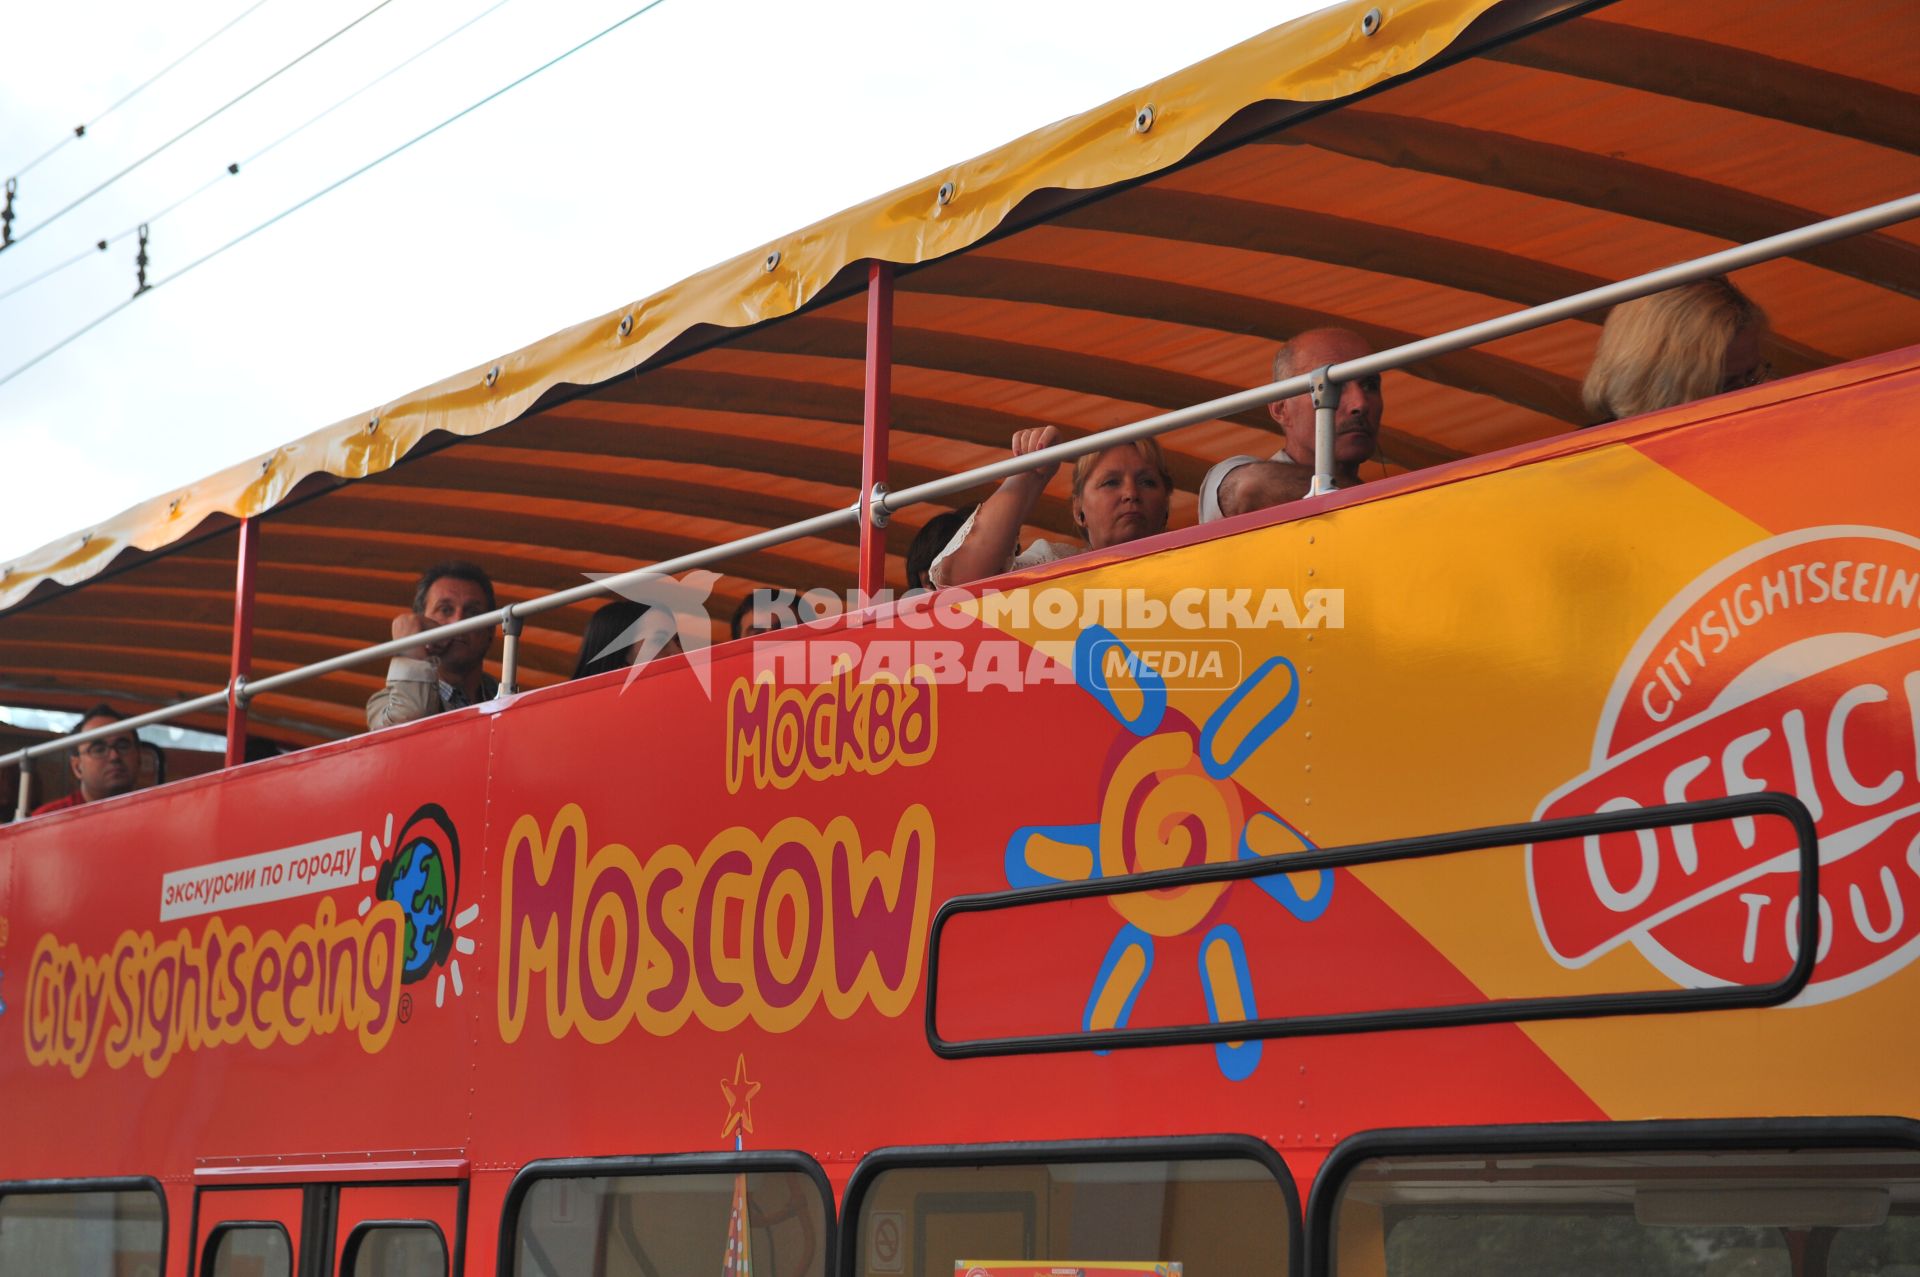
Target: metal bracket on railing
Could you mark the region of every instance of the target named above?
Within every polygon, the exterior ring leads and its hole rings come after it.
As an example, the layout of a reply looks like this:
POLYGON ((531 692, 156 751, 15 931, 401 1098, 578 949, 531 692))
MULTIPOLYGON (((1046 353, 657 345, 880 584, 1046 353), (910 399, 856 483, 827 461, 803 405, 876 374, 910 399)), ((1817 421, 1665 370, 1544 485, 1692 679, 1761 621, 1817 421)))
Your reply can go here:
POLYGON ((18 762, 19 772, 15 820, 23 820, 28 816, 31 808, 31 796, 33 773, 31 756, 23 755, 18 762))
POLYGON ((874 483, 864 503, 857 503, 856 508, 861 509, 863 514, 870 518, 873 526, 879 529, 887 528, 890 520, 890 512, 884 503, 891 490, 884 482, 874 483))
POLYGON ((246 675, 242 674, 234 677, 228 688, 228 700, 230 704, 244 710, 250 702, 251 694, 247 689, 248 680, 246 675))
POLYGON ((1308 495, 1319 495, 1333 490, 1333 459, 1335 435, 1335 412, 1340 398, 1340 388, 1330 377, 1331 363, 1311 372, 1311 397, 1315 412, 1315 435, 1314 476, 1308 495))
POLYGON ((512 610, 513 605, 509 604, 502 622, 503 639, 502 658, 502 675, 499 690, 502 695, 517 693, 517 675, 519 639, 524 627, 524 620, 512 610))

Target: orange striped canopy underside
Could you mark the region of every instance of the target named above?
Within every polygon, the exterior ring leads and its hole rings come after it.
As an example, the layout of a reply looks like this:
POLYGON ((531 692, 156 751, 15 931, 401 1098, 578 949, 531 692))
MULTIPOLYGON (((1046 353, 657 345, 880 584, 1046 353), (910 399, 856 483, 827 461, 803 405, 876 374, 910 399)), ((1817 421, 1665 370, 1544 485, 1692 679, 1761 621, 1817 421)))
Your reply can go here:
MULTIPOLYGON (((421 565, 456 555, 488 566, 505 603, 851 504, 859 488, 866 258, 897 262, 890 484, 897 489, 999 458, 1021 426, 1097 430, 1264 382, 1275 344, 1308 327, 1340 324, 1383 346, 1470 323, 1920 189, 1920 7, 1907 0, 1623 0, 1602 7, 1434 0, 1385 5, 1381 32, 1362 35, 1363 0, 1288 25, 1147 89, 793 236, 770 271, 762 249, 630 307, 486 366, 48 547, 0 576, 0 703, 76 707, 104 696, 132 710, 217 688, 227 677, 237 515, 263 514, 254 639, 256 677, 382 639, 421 565), (1131 120, 1150 101, 1157 118, 1144 135, 1131 120)), ((1561 433, 1586 423, 1578 392, 1603 316, 1592 315, 1387 375, 1383 470, 1419 468, 1561 433)), ((1920 342, 1920 228, 1910 223, 1744 271, 1738 282, 1773 318, 1772 363, 1786 375, 1920 342)), ((736 602, 755 587, 853 586, 857 536, 851 529, 732 559, 711 601, 718 638, 736 602)), ((382 670, 369 666, 256 702, 255 730, 295 743, 354 733, 382 670)), ((1173 526, 1193 521, 1198 480, 1215 458, 1276 448, 1274 425, 1257 410, 1164 437, 1177 486, 1173 526)), ((540 616, 525 631, 523 683, 538 687, 570 672, 590 604, 540 616)), ((889 583, 902 588, 906 546, 936 508, 913 507, 887 528, 889 583)), ((1074 537, 1064 473, 1034 512, 1033 534, 1074 537)))

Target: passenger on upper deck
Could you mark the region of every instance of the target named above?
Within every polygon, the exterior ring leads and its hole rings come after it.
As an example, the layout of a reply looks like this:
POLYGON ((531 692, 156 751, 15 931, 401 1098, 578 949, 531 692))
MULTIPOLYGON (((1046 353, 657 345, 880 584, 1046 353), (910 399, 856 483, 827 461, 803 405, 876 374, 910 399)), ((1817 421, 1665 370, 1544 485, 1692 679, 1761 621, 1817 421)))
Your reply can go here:
POLYGON ((1586 406, 1603 420, 1617 420, 1758 384, 1771 378, 1772 370, 1760 349, 1769 325, 1764 311, 1723 276, 1713 276, 1615 306, 1609 314, 1582 391, 1586 406))
MULTIPOLYGON (((1361 481, 1357 468, 1376 453, 1383 408, 1380 378, 1376 375, 1343 383, 1335 417, 1333 470, 1336 486, 1346 487, 1361 481)), ((1273 380, 1278 381, 1373 353, 1370 344, 1358 334, 1340 327, 1305 330, 1280 346, 1273 359, 1273 380)), ((1311 472, 1315 458, 1315 411, 1310 396, 1302 394, 1269 405, 1269 413, 1282 430, 1283 446, 1272 455, 1272 460, 1303 465, 1311 472)), ((1250 455, 1237 455, 1214 465, 1201 485, 1199 521, 1205 523, 1225 517, 1219 491, 1227 477, 1236 469, 1260 459, 1250 455)), ((1245 504, 1239 512, 1260 507, 1245 504)))
MULTIPOLYGON (((139 747, 135 734, 129 731, 94 740, 69 749, 69 762, 76 788, 70 795, 39 805, 30 814, 34 816, 77 806, 104 798, 130 792, 136 785, 136 760, 139 747)), ((104 703, 91 708, 73 730, 75 734, 124 720, 125 716, 104 703)))
POLYGON ((1284 461, 1246 461, 1230 470, 1218 487, 1217 503, 1222 517, 1232 517, 1255 510, 1278 506, 1302 499, 1310 494, 1314 472, 1312 467, 1284 461))
MULTIPOLYGON (((1073 516, 1092 550, 1156 534, 1166 528, 1172 487, 1171 477, 1158 444, 1150 438, 1078 457, 1073 470, 1073 516)), ((1040 539, 1023 552, 1016 553, 1019 531, 1058 467, 1054 465, 1010 477, 970 515, 929 567, 928 579, 935 588, 962 584, 1014 569, 1038 565, 1081 553, 1082 547, 1040 539)), ((1058 428, 1049 426, 1018 431, 1011 442, 1014 456, 1024 456, 1061 442, 1058 428)))
POLYGON ((572 678, 580 679, 630 665, 632 640, 627 631, 639 621, 645 609, 642 604, 624 599, 617 599, 604 604, 593 613, 584 631, 572 678))
POLYGON ((785 619, 779 610, 771 607, 756 610, 755 606, 765 591, 755 590, 742 599, 732 614, 730 622, 731 636, 736 639, 770 632, 782 628, 785 619))
POLYGON ((628 668, 643 657, 678 654, 683 650, 675 628, 675 618, 667 609, 626 599, 617 599, 604 605, 593 614, 583 635, 581 648, 572 677, 577 679, 617 669, 628 668))
MULTIPOLYGON (((492 627, 424 644, 390 660, 386 684, 367 701, 367 722, 374 729, 423 719, 444 710, 485 702, 498 695, 498 683, 483 671, 496 630, 492 627)), ((451 561, 430 567, 419 577, 414 596, 414 610, 394 617, 391 633, 395 639, 411 636, 436 627, 489 612, 496 607, 493 585, 485 571, 471 562, 451 561)))
POLYGON ((929 519, 915 536, 909 546, 905 564, 908 592, 926 591, 930 586, 929 573, 934 559, 979 507, 976 505, 945 511, 929 519))

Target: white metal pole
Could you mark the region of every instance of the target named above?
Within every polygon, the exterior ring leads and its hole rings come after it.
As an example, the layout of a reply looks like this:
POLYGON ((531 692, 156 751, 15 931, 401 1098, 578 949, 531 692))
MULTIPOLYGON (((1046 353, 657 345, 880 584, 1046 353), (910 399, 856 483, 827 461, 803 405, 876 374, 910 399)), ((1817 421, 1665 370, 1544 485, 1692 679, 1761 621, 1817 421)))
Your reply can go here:
POLYGON ((1311 377, 1311 397, 1315 412, 1315 441, 1314 474, 1308 495, 1319 495, 1334 490, 1333 475, 1335 436, 1335 413, 1340 395, 1340 385, 1330 377, 1331 364, 1312 371, 1311 377))

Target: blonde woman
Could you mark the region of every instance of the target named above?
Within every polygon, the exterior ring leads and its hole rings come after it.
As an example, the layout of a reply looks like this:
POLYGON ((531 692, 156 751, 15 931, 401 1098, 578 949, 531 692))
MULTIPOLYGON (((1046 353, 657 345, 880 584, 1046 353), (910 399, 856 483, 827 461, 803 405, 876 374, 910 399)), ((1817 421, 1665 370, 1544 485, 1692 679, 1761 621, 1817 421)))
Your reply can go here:
MULTIPOLYGON (((1166 529, 1172 488, 1170 473, 1156 440, 1145 439, 1076 458, 1073 473, 1073 515, 1086 541, 1085 547, 1040 539, 1023 552, 1016 553, 1019 532, 1058 466, 1050 466, 1009 477, 965 522, 931 564, 927 575, 935 587, 956 585, 1156 534, 1166 529)), ((1027 455, 1060 442, 1059 429, 1051 426, 1017 431, 1012 442, 1013 456, 1027 455)))
POLYGON ((1587 408, 1603 420, 1621 419, 1757 384, 1770 378, 1772 370, 1761 354, 1761 342, 1769 327, 1765 313, 1723 276, 1713 276, 1615 306, 1606 321, 1582 394, 1587 408))

